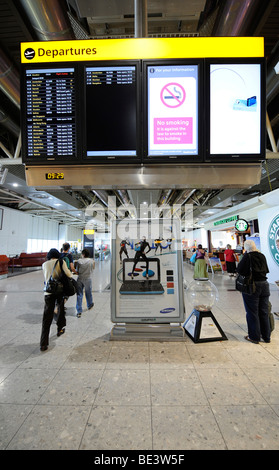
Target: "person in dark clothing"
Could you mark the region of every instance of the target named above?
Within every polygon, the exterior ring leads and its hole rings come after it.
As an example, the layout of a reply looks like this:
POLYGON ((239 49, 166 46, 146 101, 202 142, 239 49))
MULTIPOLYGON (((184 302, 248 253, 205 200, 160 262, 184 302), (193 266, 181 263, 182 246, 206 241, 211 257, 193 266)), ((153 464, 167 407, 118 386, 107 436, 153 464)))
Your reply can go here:
POLYGON ((149 244, 146 240, 146 236, 143 236, 141 241, 135 245, 136 253, 134 258, 134 262, 132 271, 131 275, 131 279, 133 279, 134 275, 134 271, 139 260, 142 259, 146 262, 146 279, 150 278, 149 277, 148 274, 149 264, 148 257, 147 259, 146 255, 150 250, 151 252, 151 248, 149 244), (145 248, 149 248, 147 252, 145 252, 145 248))
MULTIPOLYGON (((49 334, 54 315, 55 302, 58 306, 57 331, 57 335, 58 337, 64 334, 66 324, 63 294, 51 294, 44 291, 44 309, 42 323, 42 328, 40 342, 40 350, 45 352, 48 348, 49 340, 49 334)), ((47 283, 51 275, 52 275, 54 279, 59 279, 61 275, 61 269, 59 261, 60 255, 59 251, 54 248, 47 253, 47 261, 42 266, 44 276, 45 284, 47 283)), ((72 274, 68 268, 64 260, 62 260, 62 268, 65 274, 70 278, 72 278, 72 274)))
POLYGON ((65 260, 67 266, 70 270, 72 272, 75 274, 79 274, 78 273, 75 268, 74 265, 73 257, 69 250, 70 250, 70 244, 66 242, 65 244, 64 242, 62 249, 62 253, 60 254, 60 258, 65 260))
POLYGON ((271 333, 268 312, 269 297, 270 295, 269 284, 266 276, 269 271, 265 256, 257 250, 254 240, 246 240, 244 243, 244 248, 246 252, 243 256, 237 267, 237 273, 245 276, 250 274, 250 261, 251 263, 253 279, 256 287, 255 293, 250 294, 242 293, 243 300, 246 312, 246 318, 248 330, 248 335, 244 338, 251 342, 258 344, 261 338, 268 343, 270 342, 270 335, 271 333))
POLYGON ((127 258, 129 258, 129 256, 127 250, 127 245, 130 245, 129 241, 127 239, 120 241, 120 250, 119 254, 120 258, 120 263, 122 263, 122 253, 124 252, 127 258))

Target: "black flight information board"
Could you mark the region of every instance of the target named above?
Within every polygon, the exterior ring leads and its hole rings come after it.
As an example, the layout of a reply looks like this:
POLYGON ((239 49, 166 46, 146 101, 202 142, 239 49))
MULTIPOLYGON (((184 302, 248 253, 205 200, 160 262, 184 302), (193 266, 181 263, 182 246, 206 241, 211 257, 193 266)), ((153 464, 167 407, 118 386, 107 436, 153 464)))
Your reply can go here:
POLYGON ((138 108, 137 89, 138 85, 137 80, 137 70, 136 65, 97 66, 85 66, 85 94, 86 112, 85 121, 86 125, 85 150, 85 157, 94 161, 102 159, 115 160, 126 158, 130 161, 137 157, 137 122, 138 108))
POLYGON ((75 69, 71 67, 47 68, 25 69, 25 94, 24 99, 25 131, 24 135, 25 155, 27 161, 62 161, 76 158, 77 151, 76 132, 77 121, 76 114, 76 96, 75 69))

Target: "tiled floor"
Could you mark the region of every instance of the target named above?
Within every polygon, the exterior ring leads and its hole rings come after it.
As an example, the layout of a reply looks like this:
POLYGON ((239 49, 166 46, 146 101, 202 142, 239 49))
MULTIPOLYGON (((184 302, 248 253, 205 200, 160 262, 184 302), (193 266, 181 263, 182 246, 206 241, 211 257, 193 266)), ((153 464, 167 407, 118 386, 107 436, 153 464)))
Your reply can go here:
MULTIPOLYGON (((40 352, 39 343, 43 305, 42 284, 42 271, 37 271, 0 280, 0 449, 123 450, 192 450, 279 449, 279 324, 277 316, 271 343, 251 344, 244 340, 246 321, 241 296, 238 292, 230 290, 234 285, 234 280, 225 275, 215 274, 213 280, 219 291, 220 299, 213 312, 229 340, 194 344, 188 336, 179 342, 129 341, 110 341, 110 293, 104 289, 109 283, 110 261, 98 264, 94 276, 94 309, 84 312, 80 320, 75 317, 75 298, 70 298, 67 304, 67 326, 65 335, 57 339, 55 324, 52 328, 50 346, 47 352, 40 352)), ((271 299, 273 310, 279 311, 279 292, 273 288, 271 299)), ((185 281, 192 279, 192 268, 184 264, 185 281)))

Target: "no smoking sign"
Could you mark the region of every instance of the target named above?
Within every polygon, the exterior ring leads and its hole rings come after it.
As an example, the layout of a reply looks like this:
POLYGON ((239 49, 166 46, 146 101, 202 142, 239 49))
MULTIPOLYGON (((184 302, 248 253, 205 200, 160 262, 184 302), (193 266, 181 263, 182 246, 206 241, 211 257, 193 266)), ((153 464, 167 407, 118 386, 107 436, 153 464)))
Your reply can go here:
POLYGON ((176 83, 173 82, 166 85, 162 88, 160 96, 162 103, 166 106, 170 108, 176 108, 180 106, 184 103, 186 97, 186 93, 184 89, 180 84, 176 83))

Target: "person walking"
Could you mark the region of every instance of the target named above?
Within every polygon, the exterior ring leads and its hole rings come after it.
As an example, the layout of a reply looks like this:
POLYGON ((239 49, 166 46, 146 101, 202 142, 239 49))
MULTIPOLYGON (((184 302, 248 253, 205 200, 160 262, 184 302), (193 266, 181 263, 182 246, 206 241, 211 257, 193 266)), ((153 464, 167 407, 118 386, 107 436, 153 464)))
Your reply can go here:
POLYGON ((196 253, 194 269, 194 276, 193 274, 194 279, 207 278, 208 278, 207 267, 207 261, 208 257, 207 252, 203 249, 201 244, 199 244, 196 253))
MULTIPOLYGON (((49 334, 54 315, 54 310, 56 302, 58 306, 57 327, 57 337, 61 336, 65 331, 66 321, 65 314, 63 293, 57 294, 51 294, 44 291, 44 310, 43 314, 41 335, 40 342, 40 350, 44 351, 48 349, 49 341, 49 334)), ((47 255, 47 261, 42 266, 45 283, 46 285, 51 275, 55 279, 59 279, 61 275, 61 270, 59 258, 60 258, 60 252, 56 249, 52 248, 47 255)), ((63 272, 70 278, 72 277, 72 273, 67 267, 65 261, 61 260, 63 272)))
POLYGON ((71 253, 70 252, 70 244, 67 242, 65 242, 62 247, 62 251, 60 255, 60 258, 65 260, 66 263, 68 268, 75 274, 78 274, 76 270, 75 270, 73 257, 71 253))
POLYGON ((230 277, 234 276, 236 271, 236 259, 234 251, 232 249, 230 244, 227 244, 226 249, 224 252, 224 256, 226 264, 227 271, 230 277))
POLYGON ((76 303, 77 317, 80 318, 82 313, 82 309, 83 291, 85 288, 85 294, 87 305, 88 310, 94 306, 92 292, 92 274, 95 267, 95 262, 90 256, 89 250, 83 248, 82 253, 82 258, 81 258, 75 262, 75 267, 77 271, 78 275, 77 282, 77 299, 76 303))
POLYGON ((270 291, 266 275, 269 271, 265 256, 259 251, 257 249, 255 242, 252 240, 246 240, 244 243, 244 250, 246 251, 238 265, 236 271, 243 276, 249 275, 251 262, 252 274, 255 285, 255 292, 251 294, 243 293, 242 294, 244 305, 246 312, 246 318, 248 330, 248 335, 244 337, 248 341, 258 344, 261 338, 268 344, 270 341, 270 335, 271 333, 268 310, 270 291))

